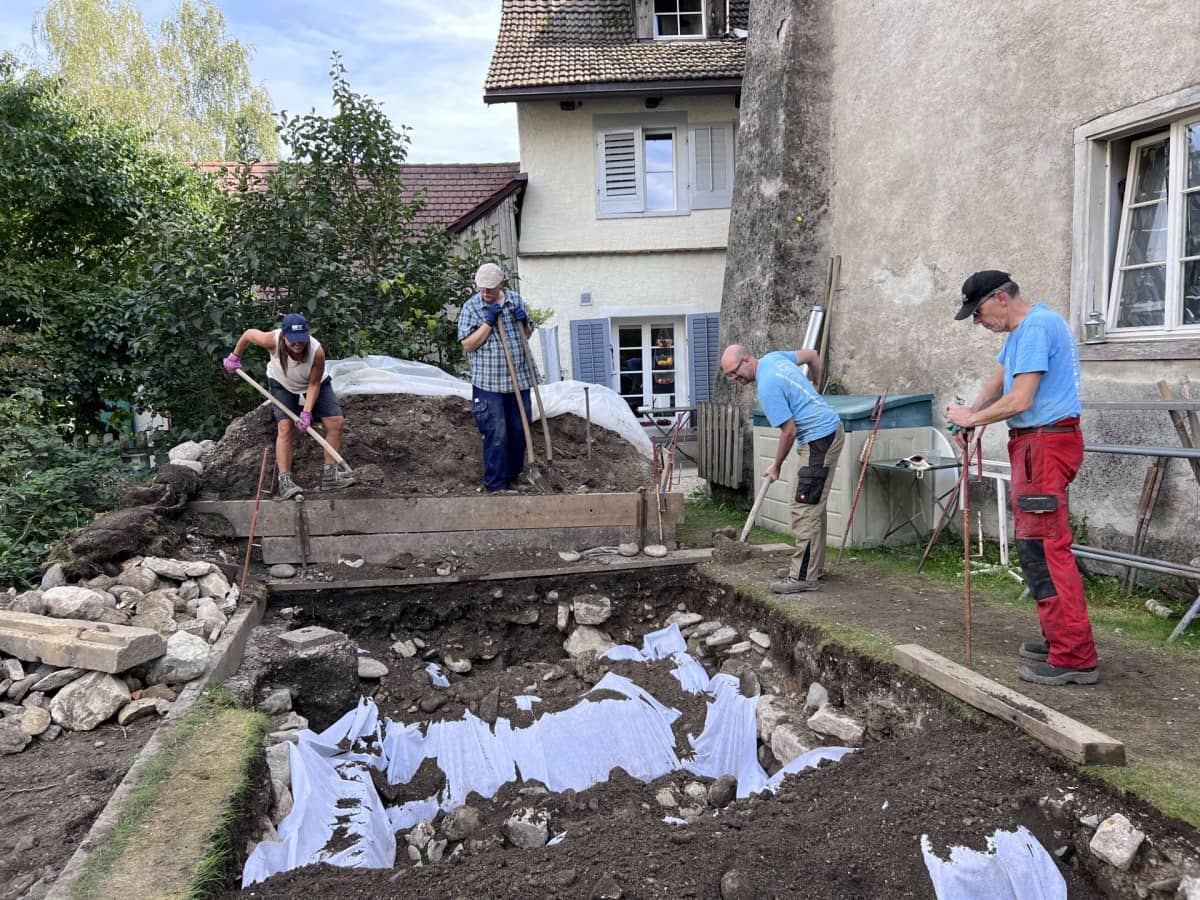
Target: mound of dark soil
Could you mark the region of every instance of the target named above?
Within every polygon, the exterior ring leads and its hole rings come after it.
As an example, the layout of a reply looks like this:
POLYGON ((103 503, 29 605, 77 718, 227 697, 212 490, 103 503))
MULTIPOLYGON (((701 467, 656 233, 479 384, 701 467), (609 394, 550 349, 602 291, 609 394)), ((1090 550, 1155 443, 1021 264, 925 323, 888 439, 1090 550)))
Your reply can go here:
MULTIPOLYGON (((355 471, 359 483, 336 496, 354 498, 424 495, 458 496, 475 493, 482 480, 482 443, 467 401, 454 397, 433 398, 396 394, 347 397, 341 401, 347 421, 342 454, 355 471)), ((592 455, 588 459, 585 420, 569 414, 549 418, 554 465, 545 464, 545 448, 540 423, 533 423, 537 467, 544 475, 543 483, 550 492, 625 492, 652 485, 651 463, 617 433, 592 424, 592 455)), ((269 407, 261 406, 230 424, 222 440, 206 460, 200 498, 230 500, 254 497, 264 449, 274 449, 275 424, 269 407)), ((320 479, 324 455, 315 441, 297 435, 293 468, 297 483, 314 490, 320 479)))

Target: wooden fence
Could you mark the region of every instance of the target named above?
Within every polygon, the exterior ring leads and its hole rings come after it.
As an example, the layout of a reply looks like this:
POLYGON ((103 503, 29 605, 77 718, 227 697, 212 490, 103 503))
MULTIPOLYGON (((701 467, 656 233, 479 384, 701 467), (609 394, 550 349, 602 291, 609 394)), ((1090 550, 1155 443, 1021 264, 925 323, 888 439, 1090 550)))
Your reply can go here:
POLYGON ((697 450, 698 475, 712 483, 732 488, 739 488, 742 482, 743 448, 739 410, 733 404, 699 403, 697 407, 697 450))

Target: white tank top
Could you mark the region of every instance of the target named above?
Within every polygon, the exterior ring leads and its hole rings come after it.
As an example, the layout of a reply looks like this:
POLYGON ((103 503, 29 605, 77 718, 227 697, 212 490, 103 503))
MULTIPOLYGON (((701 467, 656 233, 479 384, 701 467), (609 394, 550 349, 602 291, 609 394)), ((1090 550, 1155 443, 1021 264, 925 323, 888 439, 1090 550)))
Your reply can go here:
POLYGON ((300 394, 307 390, 313 362, 321 344, 314 338, 310 338, 306 359, 298 361, 289 357, 286 375, 278 357, 280 329, 273 331, 274 343, 267 368, 267 375, 293 393, 300 394))

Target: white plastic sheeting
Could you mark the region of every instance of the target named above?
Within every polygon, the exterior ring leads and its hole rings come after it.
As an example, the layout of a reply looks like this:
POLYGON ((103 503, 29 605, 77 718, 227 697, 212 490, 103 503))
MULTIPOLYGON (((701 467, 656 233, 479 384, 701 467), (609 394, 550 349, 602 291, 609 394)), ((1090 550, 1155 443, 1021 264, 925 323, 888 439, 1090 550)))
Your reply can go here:
POLYGON ((921 843, 925 864, 932 880, 938 900, 1067 900, 1066 882, 1049 853, 1027 829, 1020 825, 1014 832, 996 831, 988 839, 988 852, 982 852, 959 846, 951 848, 949 861, 943 860, 933 852, 928 835, 922 835, 921 843))
MULTIPOLYGON (((383 356, 367 356, 327 361, 326 368, 337 396, 407 393, 422 396, 456 396, 470 401, 471 385, 433 365, 383 356)), ((652 455, 652 445, 639 421, 618 393, 602 385, 588 384, 591 422, 618 433, 648 458, 652 455)), ((551 382, 539 387, 548 418, 571 412, 582 419, 585 415, 584 382, 569 380, 551 382)), ((533 420, 540 418, 537 404, 533 403, 533 420)))
POLYGON ((606 780, 615 767, 646 783, 681 768, 701 777, 736 776, 740 798, 765 788, 775 790, 785 775, 853 752, 850 748, 820 747, 768 778, 756 759, 755 699, 740 696, 737 680, 726 674, 707 678, 702 666, 689 656, 677 624, 646 635, 641 650, 623 645, 609 651, 609 658, 651 660, 671 658, 678 665, 673 672, 685 689, 713 694, 701 735, 689 737, 695 754, 684 761, 677 756, 671 726, 682 713, 666 706, 628 677, 609 672, 573 707, 542 716, 526 728, 515 728, 501 717, 492 728, 468 711, 462 720, 403 725, 379 718, 374 702, 366 699, 319 735, 301 730, 291 758, 295 806, 279 827, 280 842, 258 844, 244 868, 243 887, 292 868, 317 862, 356 867, 391 867, 396 850, 395 833, 463 805, 471 792, 491 798, 503 784, 519 779, 541 781, 550 791, 583 790, 606 780), (434 759, 445 776, 445 787, 437 795, 384 810, 366 768, 372 765, 394 784, 408 783, 425 759, 434 759), (619 694, 628 699, 592 696, 601 692, 619 694))

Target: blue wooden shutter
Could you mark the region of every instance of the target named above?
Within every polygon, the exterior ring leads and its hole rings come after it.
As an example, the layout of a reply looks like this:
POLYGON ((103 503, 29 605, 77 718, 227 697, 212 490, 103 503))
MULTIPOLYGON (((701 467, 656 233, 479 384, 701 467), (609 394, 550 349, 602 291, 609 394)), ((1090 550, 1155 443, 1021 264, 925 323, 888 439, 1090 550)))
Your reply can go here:
POLYGON ((711 401, 715 378, 719 370, 719 313, 693 314, 687 317, 687 334, 690 362, 690 379, 691 405, 711 401))
POLYGON ((611 330, 608 318, 573 320, 571 324, 572 364, 575 380, 611 387, 611 330))

